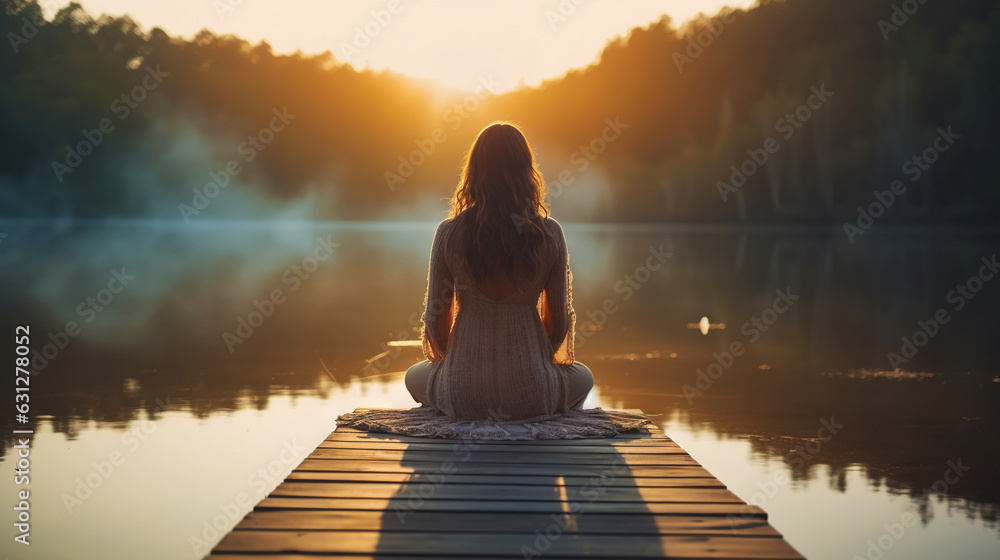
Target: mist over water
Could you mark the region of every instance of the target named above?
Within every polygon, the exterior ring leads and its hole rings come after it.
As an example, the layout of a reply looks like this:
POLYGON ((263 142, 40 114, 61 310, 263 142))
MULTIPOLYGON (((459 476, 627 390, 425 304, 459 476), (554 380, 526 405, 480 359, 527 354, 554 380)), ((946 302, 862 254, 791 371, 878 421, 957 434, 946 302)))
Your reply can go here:
MULTIPOLYGON (((800 491, 824 502, 842 494, 888 512, 912 512, 924 538, 933 539, 955 531, 994 543, 1000 491, 992 476, 998 459, 992 442, 997 426, 997 349, 981 344, 994 327, 998 291, 988 281, 965 307, 955 312, 946 299, 950 291, 973 275, 997 245, 997 235, 981 233, 874 233, 852 246, 840 231, 611 226, 566 222, 578 320, 578 358, 595 370, 598 387, 587 406, 640 408, 662 423, 703 463, 749 500, 758 481, 781 469, 792 481, 766 507, 793 545, 807 552, 818 528, 800 524, 783 508, 801 508, 800 491), (900 369, 891 368, 886 357, 941 307, 949 308, 951 319, 900 369), (956 484, 933 486, 951 460, 972 467, 956 484), (736 472, 712 458, 748 452, 753 469, 736 472), (657 250, 671 254, 657 271, 642 270, 657 250), (828 442, 816 437, 824 420, 842 428, 828 442), (797 297, 788 305, 775 303, 782 292, 797 297), (704 331, 696 327, 704 316, 714 327, 704 331), (738 341, 744 352, 727 355, 738 341)), ((254 411, 287 434, 326 435, 336 414, 361 406, 409 406, 398 373, 422 358, 418 348, 387 346, 390 340, 416 340, 426 277, 427 255, 436 222, 230 222, 206 220, 185 226, 177 221, 63 225, 4 222, 0 253, 3 315, 31 326, 36 351, 57 339, 69 320, 81 328, 33 379, 33 407, 37 407, 40 454, 48 460, 78 465, 81 477, 125 431, 148 419, 163 427, 156 449, 187 436, 186 418, 200 418, 207 438, 227 438, 240 411, 254 411), (121 269, 135 278, 97 313, 88 305, 121 269), (226 344, 225 333, 237 334, 241 321, 253 329, 240 344, 226 344), (320 416, 295 415, 300 406, 324 409, 320 416), (335 246, 327 258, 318 260, 323 244, 335 246), (275 290, 282 291, 281 303, 269 305, 275 290)), ((45 515, 85 530, 87 517, 66 513, 58 497, 74 490, 55 480, 38 494, 51 503, 45 515)), ((161 477, 153 463, 132 462, 149 477, 161 477)), ((866 527, 844 519, 840 530, 852 534, 866 527)), ((199 522, 188 518, 171 531, 183 533, 199 522)))

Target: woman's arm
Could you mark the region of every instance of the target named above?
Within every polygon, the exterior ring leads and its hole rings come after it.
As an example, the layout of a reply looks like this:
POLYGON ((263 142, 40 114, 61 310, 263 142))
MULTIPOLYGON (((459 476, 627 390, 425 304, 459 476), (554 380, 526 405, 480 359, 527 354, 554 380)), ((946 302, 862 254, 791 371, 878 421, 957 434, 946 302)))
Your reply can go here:
POLYGON ((430 256, 427 290, 424 303, 425 307, 421 334, 424 357, 433 362, 443 361, 446 354, 456 306, 453 278, 447 264, 444 249, 444 233, 451 220, 449 219, 441 222, 436 230, 430 256))
POLYGON ((572 305, 572 274, 569 264, 569 256, 564 234, 558 223, 552 220, 550 230, 554 236, 556 257, 546 281, 539 307, 540 316, 550 342, 554 351, 553 363, 570 364, 574 362, 574 346, 575 312, 572 305))

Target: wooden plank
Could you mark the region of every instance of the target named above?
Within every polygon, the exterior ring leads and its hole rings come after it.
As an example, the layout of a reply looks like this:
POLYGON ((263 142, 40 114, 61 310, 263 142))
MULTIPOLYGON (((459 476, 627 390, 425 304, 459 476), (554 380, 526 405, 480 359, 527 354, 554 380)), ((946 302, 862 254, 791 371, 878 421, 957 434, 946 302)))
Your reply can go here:
POLYGON ((474 443, 460 444, 445 448, 438 444, 399 442, 360 442, 324 441, 319 444, 317 448, 333 449, 393 450, 398 451, 429 451, 442 453, 495 452, 547 452, 552 453, 563 452, 613 454, 688 454, 677 444, 668 445, 636 446, 620 446, 616 447, 596 445, 582 446, 524 445, 513 443, 502 446, 493 445, 489 446, 474 443))
MULTIPOLYGON (((447 472, 460 474, 549 476, 554 479, 559 476, 608 477, 613 475, 617 477, 701 477, 712 476, 702 467, 693 465, 683 466, 632 466, 617 474, 607 465, 553 465, 466 463, 457 462, 451 465, 447 472)), ((407 461, 405 465, 389 461, 366 461, 306 458, 295 471, 404 473, 411 474, 430 474, 443 472, 442 462, 427 462, 407 461)))
MULTIPOLYGON (((428 560, 429 556, 409 556, 393 555, 389 556, 383 555, 374 556, 370 555, 338 555, 324 554, 320 556, 312 554, 285 554, 281 553, 267 554, 254 553, 248 554, 214 553, 204 558, 207 560, 315 560, 319 559, 326 560, 428 560)), ((461 560, 523 560, 523 556, 479 556, 461 555, 461 560)))
MULTIPOLYGON (((383 533, 375 531, 328 532, 311 531, 236 531, 228 534, 215 550, 222 552, 294 552, 322 554, 409 554, 415 551, 438 557, 488 553, 502 555, 524 555, 524 549, 535 547, 536 535, 516 535, 481 533, 424 534, 420 533, 383 533)), ((630 535, 622 536, 562 534, 553 539, 545 539, 544 556, 550 558, 576 557, 581 555, 623 558, 725 558, 733 560, 750 559, 801 559, 800 555, 782 539, 765 537, 657 536, 630 535)))
POLYGON ((422 438, 393 434, 386 432, 369 432, 358 429, 339 426, 333 433, 339 434, 365 436, 375 438, 395 439, 400 438, 406 438, 423 441, 448 443, 455 442, 471 442, 504 444, 513 442, 522 443, 529 443, 534 442, 554 444, 560 444, 560 442, 599 442, 612 440, 617 441, 655 441, 660 440, 673 441, 658 429, 645 432, 627 432, 618 434, 610 438, 590 438, 556 439, 512 440, 497 440, 446 438, 422 438))
MULTIPOLYGON (((286 511, 254 511, 238 524, 235 530, 268 530, 407 531, 440 533, 459 532, 532 533, 553 523, 554 519, 551 514, 480 512, 453 513, 421 511, 419 515, 405 516, 401 521, 395 512, 367 511, 286 511)), ((758 518, 695 516, 641 516, 588 513, 571 523, 573 516, 563 513, 557 520, 568 527, 573 526, 573 533, 634 535, 639 534, 778 536, 777 532, 765 521, 758 518)))
POLYGON ((635 558, 670 558, 795 559, 802 558, 768 522, 766 512, 741 500, 652 423, 646 433, 622 434, 618 437, 569 440, 452 440, 376 434, 340 427, 332 433, 217 546, 210 558, 292 560, 308 560, 318 556, 356 560, 433 558, 513 560, 527 557, 628 559, 635 558))
MULTIPOLYGON (((644 477, 639 478, 627 477, 596 479, 594 477, 550 476, 477 475, 473 474, 448 473, 447 484, 510 484, 548 486, 591 486, 598 483, 604 486, 655 487, 683 487, 724 488, 725 484, 713 477, 678 477, 666 478, 644 477)), ((306 471, 296 470, 289 474, 286 481, 313 482, 368 482, 390 484, 397 483, 420 483, 423 479, 418 475, 407 473, 386 473, 306 471)))
MULTIPOLYGON (((349 499, 333 498, 310 498, 266 497, 256 507, 256 511, 275 510, 319 510, 400 511, 485 512, 562 513, 571 504, 555 501, 525 501, 507 500, 499 501, 477 500, 451 500, 395 498, 383 499, 353 498, 349 499)), ((583 511, 590 513, 614 513, 636 515, 738 516, 766 518, 766 513, 760 507, 733 503, 651 503, 647 504, 631 502, 594 502, 579 504, 583 511)))
MULTIPOLYGON (((635 438, 667 438, 660 427, 652 423, 648 423, 639 430, 628 432, 623 432, 607 438, 586 438, 593 440, 622 439, 635 438)), ((335 432, 342 433, 367 433, 390 436, 396 436, 388 432, 369 432, 365 430, 357 428, 340 425, 335 430, 335 432)), ((529 440, 473 440, 476 441, 531 441, 529 440)), ((550 440, 540 439, 534 441, 568 441, 564 439, 556 439, 550 440)), ((424 438, 427 439, 440 439, 448 441, 452 438, 424 438)), ((356 413, 366 409, 356 409, 356 413)), ((585 439, 583 438, 572 438, 575 439, 585 439)))
MULTIPOLYGON (((623 412, 634 415, 646 417, 647 423, 642 427, 647 431, 663 433, 661 429, 656 423, 649 420, 641 409, 621 409, 616 412, 623 412)), ((379 409, 367 407, 360 407, 355 409, 354 413, 359 413, 374 410, 392 410, 390 409, 379 409)), ((358 429, 345 426, 338 426, 337 430, 356 430, 358 429)), ((396 409, 394 410, 403 411, 410 410, 405 408, 396 409)), ((635 432, 626 432, 630 434, 635 432)))
POLYGON ((613 438, 586 439, 546 440, 477 440, 411 437, 392 434, 356 431, 352 432, 338 430, 326 437, 325 441, 330 442, 338 441, 353 442, 402 443, 419 443, 427 445, 440 445, 444 446, 462 444, 474 444, 486 446, 504 447, 511 444, 524 445, 553 446, 593 446, 598 445, 615 447, 622 446, 678 446, 675 442, 669 438, 634 437, 630 438, 623 437, 630 434, 622 434, 613 438))
POLYGON ((578 465, 601 465, 606 466, 619 465, 657 465, 670 466, 699 465, 696 461, 687 454, 675 455, 632 454, 628 455, 600 454, 565 452, 554 453, 542 452, 532 453, 480 451, 470 451, 454 453, 444 453, 429 451, 414 451, 318 448, 309 455, 309 459, 323 459, 369 461, 390 461, 396 463, 427 462, 440 464, 444 462, 457 463, 578 465))
MULTIPOLYGON (((316 560, 320 558, 324 560, 429 560, 429 556, 393 555, 389 556, 385 555, 338 555, 324 554, 320 556, 312 554, 285 554, 281 553, 267 554, 255 553, 249 554, 213 553, 204 560, 316 560)), ((524 560, 524 555, 512 556, 493 556, 463 555, 452 559, 471 560, 524 560)))
MULTIPOLYGON (((284 554, 280 553, 266 554, 252 553, 248 554, 213 553, 204 560, 315 560, 319 559, 326 560, 429 560, 428 556, 393 555, 389 556, 383 555, 374 556, 370 555, 338 555, 324 554, 320 556, 312 554, 284 554)), ((463 555, 459 557, 452 557, 464 560, 523 560, 523 555, 517 556, 479 556, 463 555)))
POLYGON ((596 501, 619 502, 643 502, 744 503, 741 499, 727 489, 608 487, 597 486, 549 487, 518 485, 454 485, 428 481, 402 485, 389 485, 377 483, 295 482, 283 482, 271 493, 270 497, 361 498, 421 498, 430 497, 443 500, 506 500, 579 502, 596 501))
MULTIPOLYGON (((623 432, 610 437, 617 437, 621 435, 633 434, 634 435, 662 434, 663 430, 655 424, 650 423, 637 430, 629 432, 623 432)), ((350 426, 337 426, 337 431, 354 432, 362 432, 366 431, 359 428, 354 428, 350 426)), ((371 409, 359 408, 355 408, 354 412, 363 412, 371 409)), ((602 438, 593 438, 597 440, 602 438)))

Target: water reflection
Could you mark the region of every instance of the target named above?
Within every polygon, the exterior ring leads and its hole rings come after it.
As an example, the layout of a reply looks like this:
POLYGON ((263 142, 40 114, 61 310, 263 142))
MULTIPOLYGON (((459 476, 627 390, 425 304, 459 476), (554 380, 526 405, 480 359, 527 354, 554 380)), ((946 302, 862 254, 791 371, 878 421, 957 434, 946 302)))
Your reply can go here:
MULTIPOLYGON (((924 522, 932 520, 934 499, 946 499, 957 511, 996 525, 1000 488, 992 475, 1000 464, 994 441, 1000 425, 997 345, 992 344, 1000 286, 987 282, 958 310, 948 293, 978 273, 982 258, 995 254, 1000 237, 981 233, 871 232, 852 246, 838 231, 615 228, 565 224, 575 277, 575 304, 578 316, 578 357, 595 371, 603 405, 640 409, 686 427, 749 443, 753 456, 779 462, 794 481, 823 480, 842 493, 861 476, 871 490, 907 495, 919 505, 924 522), (889 359, 941 308, 950 318, 898 370, 889 359), (971 467, 955 484, 936 485, 952 460, 971 467), (816 432, 829 419, 844 427, 824 442, 816 432), (643 270, 650 254, 670 253, 663 268, 643 270)), ((31 324, 39 372, 32 380, 33 417, 71 439, 92 426, 120 430, 140 419, 158 420, 167 408, 203 419, 247 409, 265 411, 276 396, 325 399, 361 377, 360 393, 397 382, 395 374, 421 358, 416 340, 433 224, 192 224, 127 223, 57 228, 36 224, 5 224, 0 256, 0 308, 8 332, 16 324, 31 324), (88 304, 122 268, 136 279, 98 309, 88 304), (329 259, 307 262, 322 243, 336 246, 329 259), (63 339, 70 321, 78 323, 80 334, 63 339), (226 333, 237 335, 241 342, 227 345, 226 333)), ((0 417, 5 453, 10 453, 10 419, 0 417)))

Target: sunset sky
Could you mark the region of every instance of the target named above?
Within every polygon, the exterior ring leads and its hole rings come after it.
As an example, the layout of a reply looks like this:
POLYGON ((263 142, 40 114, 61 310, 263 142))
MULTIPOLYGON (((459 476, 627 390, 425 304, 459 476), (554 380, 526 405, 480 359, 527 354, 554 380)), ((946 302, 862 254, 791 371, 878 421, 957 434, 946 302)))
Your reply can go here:
MULTIPOLYGON (((156 26, 188 38, 205 27, 217 33, 233 33, 252 41, 266 40, 279 52, 318 53, 329 49, 339 61, 349 61, 356 66, 391 70, 469 89, 490 75, 501 91, 514 88, 523 80, 529 86, 592 62, 609 39, 626 33, 632 27, 646 25, 666 12, 678 25, 701 12, 713 14, 725 5, 748 6, 754 2, 746 0, 429 0, 400 2, 395 14, 388 14, 389 0, 365 1, 295 0, 176 0, 172 2, 123 0, 79 0, 89 14, 129 14, 146 29, 156 26), (366 35, 354 41, 366 27, 376 33, 365 46, 366 35), (383 12, 384 26, 378 22, 372 12, 383 12)), ((59 1, 43 0, 48 16, 59 1)))

